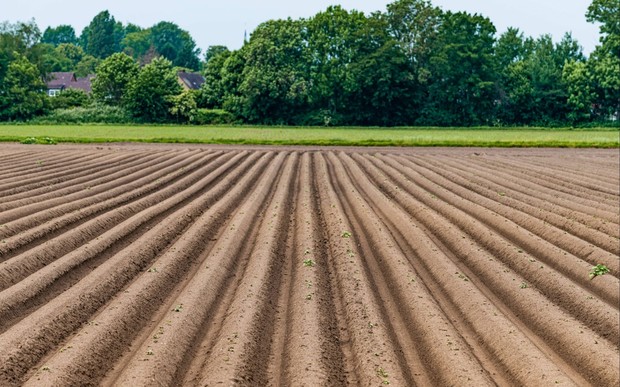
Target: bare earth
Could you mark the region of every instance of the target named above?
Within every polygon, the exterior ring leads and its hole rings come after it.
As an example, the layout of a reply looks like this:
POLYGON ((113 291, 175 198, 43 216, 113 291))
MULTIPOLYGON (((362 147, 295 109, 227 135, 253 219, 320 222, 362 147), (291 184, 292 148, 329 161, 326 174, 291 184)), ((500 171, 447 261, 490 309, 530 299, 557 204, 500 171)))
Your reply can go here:
POLYGON ((0 144, 0 385, 56 386, 75 385, 171 386, 176 385, 292 385, 296 386, 379 385, 405 386, 566 385, 619 386, 620 294, 620 158, 618 150, 387 148, 290 148, 165 145, 69 145, 47 146, 0 144), (606 264, 611 273, 590 279, 589 271, 595 264, 606 264))

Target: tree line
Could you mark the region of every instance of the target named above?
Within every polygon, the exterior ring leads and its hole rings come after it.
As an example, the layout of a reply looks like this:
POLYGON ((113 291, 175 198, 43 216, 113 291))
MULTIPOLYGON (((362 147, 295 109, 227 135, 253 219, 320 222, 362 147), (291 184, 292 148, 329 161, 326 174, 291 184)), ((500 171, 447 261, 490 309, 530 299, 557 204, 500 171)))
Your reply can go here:
POLYGON ((528 37, 514 27, 498 35, 492 21, 479 14, 445 11, 426 0, 396 0, 383 11, 369 14, 332 6, 310 18, 267 21, 259 25, 240 49, 232 51, 222 46, 209 47, 202 58, 191 35, 173 23, 162 22, 145 29, 133 24, 123 25, 106 11, 97 15, 78 37, 71 26, 49 27, 42 34, 34 22, 0 25, 0 120, 26 120, 56 109, 92 104, 111 107, 127 113, 128 119, 143 122, 205 122, 205 117, 224 117, 228 120, 256 124, 314 125, 445 126, 511 126, 618 125, 620 89, 620 6, 617 0, 593 0, 584 17, 600 26, 600 42, 587 58, 577 41, 568 33, 557 43, 550 36, 528 37), (42 92, 44 80, 51 71, 74 71, 79 75, 96 73, 91 97, 72 93, 51 102, 42 92), (199 91, 183 91, 176 80, 176 73, 180 68, 202 72, 206 81, 199 91))

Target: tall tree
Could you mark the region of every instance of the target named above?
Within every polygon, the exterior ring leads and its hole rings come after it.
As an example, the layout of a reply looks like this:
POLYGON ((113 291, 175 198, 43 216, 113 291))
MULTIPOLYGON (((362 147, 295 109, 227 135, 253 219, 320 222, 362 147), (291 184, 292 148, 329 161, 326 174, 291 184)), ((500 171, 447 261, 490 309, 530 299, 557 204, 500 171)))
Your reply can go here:
POLYGON ((41 39, 42 43, 46 43, 51 44, 55 46, 62 44, 77 44, 78 42, 75 31, 73 27, 69 25, 60 25, 56 27, 47 27, 44 32, 41 39))
POLYGON ((173 65, 188 68, 194 70, 199 70, 200 66, 200 62, 199 57, 200 51, 196 46, 195 42, 188 32, 182 29, 174 23, 166 22, 161 22, 150 28, 151 42, 156 52, 160 54, 172 62, 173 65))
POLYGON ((129 85, 137 78, 139 71, 139 67, 133 59, 124 53, 116 53, 107 58, 97 67, 96 76, 92 82, 92 89, 93 97, 101 102, 111 105, 120 105, 126 95, 129 85))
POLYGON ((83 30, 81 38, 81 43, 86 53, 98 58, 104 59, 116 52, 116 34, 117 24, 113 16, 106 10, 96 15, 88 26, 83 30))
POLYGON ((620 123, 620 3, 616 0, 593 0, 588 9, 586 16, 588 21, 599 23, 600 37, 600 45, 598 45, 588 61, 588 69, 596 97, 594 105, 596 114, 599 119, 605 120, 611 118, 620 123))
POLYGON ((43 91, 46 88, 40 76, 38 68, 33 64, 23 55, 16 53, 14 60, 9 63, 3 82, 0 85, 0 120, 26 120, 44 112, 47 105, 47 97, 43 91))
POLYGON ((448 12, 443 14, 439 34, 439 45, 431 59, 431 79, 429 89, 429 98, 423 107, 421 123, 426 124, 467 126, 491 123, 494 102, 496 97, 495 90, 496 74, 493 60, 496 29, 490 20, 482 16, 460 12, 454 13, 448 12))
POLYGON ((274 20, 261 24, 253 33, 249 43, 245 46, 246 62, 243 73, 243 80, 239 90, 243 97, 244 110, 243 115, 248 121, 277 124, 292 124, 296 118, 307 105, 309 82, 305 71, 307 61, 303 33, 305 25, 303 21, 289 20, 274 20))
POLYGON ((226 61, 231 55, 231 51, 223 51, 216 55, 210 55, 205 67, 204 72, 205 81, 201 87, 197 102, 199 107, 214 108, 221 108, 224 100, 225 92, 223 81, 223 72, 226 61))
POLYGON ((171 110, 174 106, 174 97, 182 92, 182 88, 178 81, 177 74, 171 62, 164 58, 156 58, 152 62, 141 69, 139 75, 131 81, 124 100, 126 105, 136 118, 144 122, 164 122, 172 119, 172 114, 171 110))
POLYGON ((422 0, 399 0, 387 5, 387 11, 385 15, 388 24, 386 29, 406 58, 406 69, 409 79, 407 90, 409 101, 408 121, 412 123, 419 118, 419 113, 423 104, 428 98, 428 91, 431 74, 431 58, 438 49, 439 27, 441 23, 441 10, 433 6, 430 1, 422 0))
POLYGON ((204 57, 205 65, 209 63, 209 61, 213 59, 222 54, 230 52, 230 51, 226 46, 220 45, 213 45, 215 46, 210 46, 205 50, 204 57))
POLYGON ((350 65, 359 58, 361 48, 364 44, 362 31, 365 27, 366 18, 363 13, 356 11, 348 11, 339 6, 330 6, 323 12, 318 13, 307 22, 309 61, 309 74, 312 84, 309 97, 311 107, 325 117, 323 121, 335 124, 347 121, 347 115, 353 112, 348 105, 346 96, 347 92, 345 87, 350 65))

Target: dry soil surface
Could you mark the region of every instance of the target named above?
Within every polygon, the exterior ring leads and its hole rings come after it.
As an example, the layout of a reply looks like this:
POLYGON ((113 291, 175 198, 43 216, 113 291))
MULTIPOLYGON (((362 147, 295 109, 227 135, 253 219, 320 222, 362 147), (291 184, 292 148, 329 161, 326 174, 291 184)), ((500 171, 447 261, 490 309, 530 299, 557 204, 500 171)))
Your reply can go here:
POLYGON ((0 144, 0 385, 58 386, 63 385, 219 385, 448 385, 572 385, 617 386, 619 382, 620 224, 619 150, 388 148, 304 148, 150 145, 39 146, 0 144), (588 272, 599 263, 611 272, 591 279, 588 272))

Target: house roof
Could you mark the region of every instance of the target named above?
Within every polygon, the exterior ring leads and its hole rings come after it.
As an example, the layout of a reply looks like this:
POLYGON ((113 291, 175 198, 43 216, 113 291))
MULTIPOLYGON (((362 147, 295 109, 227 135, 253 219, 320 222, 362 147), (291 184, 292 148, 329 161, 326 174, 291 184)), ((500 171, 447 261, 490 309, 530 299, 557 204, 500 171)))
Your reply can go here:
POLYGON ((58 89, 62 90, 67 89, 79 89, 84 91, 89 94, 92 90, 91 86, 92 80, 96 75, 92 74, 82 78, 76 78, 75 73, 71 72, 50 72, 50 78, 47 82, 47 89, 58 89))
POLYGON ((77 77, 76 82, 70 84, 68 87, 71 88, 84 90, 86 93, 90 93, 92 90, 92 79, 94 79, 95 75, 91 74, 86 77, 82 78, 78 78, 77 77))
POLYGON ((201 74, 182 71, 179 71, 178 74, 179 79, 183 82, 188 89, 196 90, 200 89, 201 86, 205 81, 204 77, 201 74))
POLYGON ((50 75, 50 79, 47 83, 48 89, 62 89, 66 88, 68 84, 76 81, 75 74, 71 72, 51 72, 50 75))

